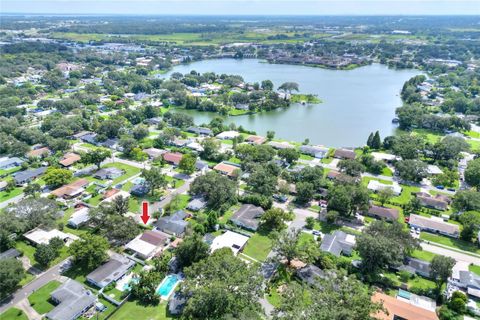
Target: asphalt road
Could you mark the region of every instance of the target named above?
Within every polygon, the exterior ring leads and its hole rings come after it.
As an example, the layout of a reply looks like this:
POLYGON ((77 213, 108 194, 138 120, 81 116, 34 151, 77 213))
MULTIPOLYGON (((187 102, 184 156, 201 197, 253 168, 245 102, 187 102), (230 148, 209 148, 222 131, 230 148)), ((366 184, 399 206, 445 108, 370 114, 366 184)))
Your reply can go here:
POLYGON ((480 265, 480 258, 470 255, 456 251, 448 249, 449 248, 442 247, 435 245, 429 244, 425 242, 421 242, 420 244, 422 248, 426 251, 428 251, 437 254, 451 257, 455 259, 456 261, 471 263, 478 265, 480 265))

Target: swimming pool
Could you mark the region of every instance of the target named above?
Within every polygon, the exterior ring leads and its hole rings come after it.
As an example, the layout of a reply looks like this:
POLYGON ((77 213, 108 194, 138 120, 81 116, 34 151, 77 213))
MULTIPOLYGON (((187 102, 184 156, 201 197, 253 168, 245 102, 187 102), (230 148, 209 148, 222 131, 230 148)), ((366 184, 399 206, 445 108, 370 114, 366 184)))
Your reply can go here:
POLYGON ((132 180, 133 185, 134 184, 143 184, 145 181, 145 179, 141 177, 138 177, 132 180))
POLYGON ((156 291, 157 295, 160 295, 162 299, 168 299, 168 298, 171 294, 176 286, 180 280, 180 276, 175 274, 171 274, 164 278, 165 279, 161 282, 156 291))
POLYGON ((130 281, 123 284, 123 290, 121 291, 130 291, 131 289, 132 284, 136 284, 138 283, 140 279, 136 277, 132 277, 130 281))

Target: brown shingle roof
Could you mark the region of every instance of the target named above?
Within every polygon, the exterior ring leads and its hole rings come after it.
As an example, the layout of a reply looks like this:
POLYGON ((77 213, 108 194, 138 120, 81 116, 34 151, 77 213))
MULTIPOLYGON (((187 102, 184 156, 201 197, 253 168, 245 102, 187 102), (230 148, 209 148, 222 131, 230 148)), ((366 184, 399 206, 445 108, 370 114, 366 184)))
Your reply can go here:
POLYGON ((61 165, 67 167, 75 163, 81 159, 81 158, 78 154, 74 153, 68 153, 63 156, 63 157, 59 162, 61 165))
POLYGON ((89 184, 89 181, 85 179, 80 179, 61 187, 51 192, 51 194, 55 195, 57 197, 61 197, 73 195, 75 194, 81 189, 89 184))
POLYGON ((336 149, 335 152, 334 157, 339 158, 351 159, 355 159, 356 155, 355 151, 346 149, 336 149))
POLYGON ((179 153, 175 153, 168 152, 164 154, 163 155, 163 159, 168 162, 173 163, 173 164, 178 165, 182 159, 183 155, 184 154, 179 153))
POLYGON ((140 239, 146 242, 156 246, 166 243, 169 237, 165 234, 157 231, 153 231, 149 230, 144 232, 140 239))
POLYGON ((240 169, 240 168, 233 165, 228 164, 221 162, 223 163, 219 163, 213 167, 213 169, 229 176, 235 176, 235 171, 240 169))
POLYGON ((395 316, 403 319, 410 320, 439 320, 435 312, 415 306, 411 304, 379 292, 376 292, 372 297, 372 302, 382 302, 384 307, 388 312, 388 314, 382 311, 375 314, 375 318, 383 320, 391 320, 395 319, 395 316))
POLYGON ((377 217, 382 218, 389 220, 398 220, 399 215, 399 211, 397 209, 393 208, 389 208, 373 205, 369 209, 368 213, 377 217))
POLYGON ((41 157, 45 155, 49 155, 50 153, 50 149, 47 147, 43 147, 41 148, 29 151, 27 154, 27 157, 41 157))

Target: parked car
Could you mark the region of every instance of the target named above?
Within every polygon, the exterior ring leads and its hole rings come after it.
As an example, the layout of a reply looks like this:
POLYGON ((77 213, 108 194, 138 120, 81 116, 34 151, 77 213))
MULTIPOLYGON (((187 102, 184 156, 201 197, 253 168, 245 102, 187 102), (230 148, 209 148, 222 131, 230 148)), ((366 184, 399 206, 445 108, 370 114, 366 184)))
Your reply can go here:
POLYGON ((437 185, 436 188, 442 190, 445 188, 445 187, 441 185, 437 185))

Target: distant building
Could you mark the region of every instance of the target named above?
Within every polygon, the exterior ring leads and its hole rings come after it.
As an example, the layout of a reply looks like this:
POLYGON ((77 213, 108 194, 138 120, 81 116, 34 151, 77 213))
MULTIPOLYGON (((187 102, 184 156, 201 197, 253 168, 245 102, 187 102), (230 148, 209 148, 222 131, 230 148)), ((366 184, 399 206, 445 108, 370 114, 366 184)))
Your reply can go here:
POLYGON ((79 239, 79 237, 75 235, 69 233, 65 233, 57 229, 45 230, 38 227, 31 230, 24 234, 23 235, 28 241, 34 245, 38 245, 42 244, 44 245, 49 244, 50 240, 54 238, 59 238, 64 241, 65 245, 69 246, 71 242, 79 239))
POLYGON ((325 278, 327 276, 323 270, 316 266, 311 264, 309 264, 304 267, 297 270, 295 274, 298 278, 309 285, 311 285, 315 284, 318 280, 319 279, 325 278))
POLYGON ((334 155, 335 158, 346 159, 354 159, 356 158, 356 154, 354 150, 346 149, 336 149, 334 155))
POLYGON ((230 177, 235 177, 238 175, 237 172, 240 171, 240 166, 232 163, 222 162, 214 166, 213 169, 214 170, 222 174, 226 175, 230 177))
POLYGON ((165 150, 154 148, 147 148, 149 149, 144 149, 143 152, 145 152, 149 157, 149 158, 153 160, 160 157, 164 154, 168 152, 165 150))
POLYGON ((103 168, 99 170, 94 174, 94 178, 96 178, 102 180, 111 179, 115 179, 123 175, 124 173, 125 172, 121 169, 114 167, 110 167, 106 168, 103 168))
POLYGON ((7 170, 16 167, 20 166, 24 161, 17 157, 10 158, 6 157, 2 158, 0 158, 0 170, 7 170))
POLYGON ((319 159, 326 157, 330 149, 322 146, 303 145, 299 147, 299 151, 304 154, 306 154, 312 156, 316 158, 321 158, 319 159))
POLYGON ((370 180, 367 186, 368 189, 377 192, 381 190, 390 189, 393 193, 395 195, 400 195, 402 191, 402 187, 398 184, 397 183, 387 184, 381 183, 380 181, 371 179, 373 180, 370 180))
POLYGON ((52 191, 51 194, 57 197, 58 198, 63 198, 68 199, 76 197, 83 193, 85 189, 90 183, 87 179, 80 179, 52 191))
POLYGON ((244 140, 247 142, 253 144, 260 145, 266 142, 268 140, 264 137, 255 135, 251 135, 244 140))
POLYGON ((240 134, 240 133, 236 131, 225 131, 221 133, 220 133, 215 137, 222 140, 230 140, 235 138, 241 135, 240 134))
POLYGON ((28 158, 43 157, 49 156, 51 154, 51 150, 47 147, 43 147, 41 148, 35 149, 28 152, 26 155, 28 158))
POLYGON ((192 133, 202 136, 211 136, 213 135, 213 131, 211 129, 202 127, 190 127, 185 131, 192 133))
POLYGON ((81 156, 75 153, 66 153, 59 162, 63 167, 68 167, 72 165, 81 160, 81 156))
POLYGON ((22 185, 31 182, 39 177, 45 173, 47 169, 47 167, 41 167, 33 169, 18 172, 13 175, 13 179, 16 185, 22 185))
POLYGON ((167 152, 163 154, 163 158, 166 162, 171 164, 175 166, 178 166, 183 157, 183 154, 179 153, 175 153, 167 152))
POLYGON ((89 212, 89 208, 87 207, 83 207, 79 209, 75 211, 74 211, 67 222, 68 225, 74 228, 78 228, 79 227, 90 220, 89 212))
POLYGON ((275 149, 280 149, 278 150, 285 149, 290 149, 295 148, 295 147, 287 142, 281 142, 271 141, 267 144, 273 147, 275 149))
POLYGON ((167 243, 170 236, 164 233, 159 231, 147 230, 142 234, 138 236, 129 242, 125 247, 127 249, 135 253, 135 255, 143 259, 148 259, 157 254, 160 253, 167 243))
POLYGON ((194 198, 196 199, 192 199, 187 205, 187 209, 193 211, 198 211, 206 207, 207 203, 206 202, 203 198, 194 198))
POLYGON ((395 320, 399 319, 414 320, 439 320, 435 312, 435 311, 428 310, 414 305, 409 302, 403 301, 394 297, 378 292, 376 292, 372 297, 372 301, 377 303, 381 302, 386 310, 387 311, 380 311, 374 315, 375 318, 381 320, 395 320))

